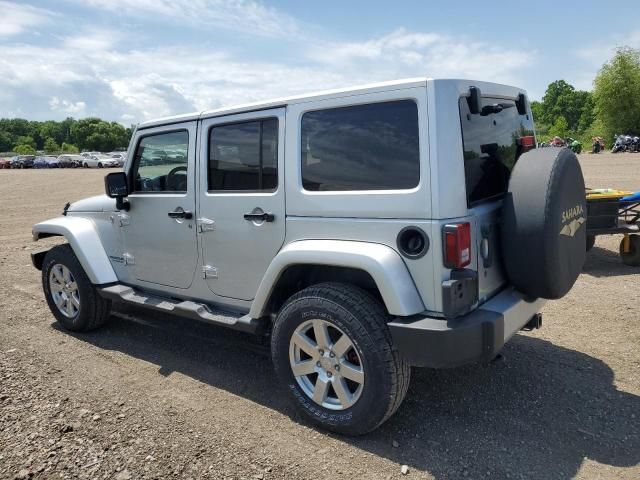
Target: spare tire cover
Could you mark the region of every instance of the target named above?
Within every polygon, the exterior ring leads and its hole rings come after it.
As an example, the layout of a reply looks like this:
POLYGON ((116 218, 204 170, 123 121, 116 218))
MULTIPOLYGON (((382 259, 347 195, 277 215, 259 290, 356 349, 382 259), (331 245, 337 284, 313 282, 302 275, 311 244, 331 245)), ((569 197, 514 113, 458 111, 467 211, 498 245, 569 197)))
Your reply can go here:
POLYGON ((584 178, 576 155, 567 148, 548 147, 536 149, 522 154, 513 169, 504 203, 501 230, 501 240, 504 265, 508 278, 517 289, 532 297, 551 299, 561 298, 570 290, 581 271, 586 257, 586 219, 587 215, 584 178))

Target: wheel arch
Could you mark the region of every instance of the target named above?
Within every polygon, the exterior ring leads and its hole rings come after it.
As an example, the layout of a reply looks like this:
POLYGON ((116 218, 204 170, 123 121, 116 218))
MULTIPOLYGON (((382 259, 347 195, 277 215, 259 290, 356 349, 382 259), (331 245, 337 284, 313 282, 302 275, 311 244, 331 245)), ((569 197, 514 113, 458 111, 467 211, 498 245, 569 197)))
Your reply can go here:
MULTIPOLYGON (((44 238, 55 236, 64 236, 89 278, 93 284, 105 284, 117 282, 117 277, 106 253, 94 224, 89 218, 65 216, 52 219, 34 225, 32 232, 34 241, 44 238)), ((38 262, 42 268, 42 260, 46 251, 37 251, 32 258, 34 265, 38 269, 38 262)))
POLYGON ((252 318, 259 318, 277 312, 282 304, 293 294, 310 285, 328 281, 336 281, 354 284, 372 292, 378 296, 390 315, 407 316, 424 311, 424 306, 413 280, 406 266, 398 253, 386 245, 366 242, 339 240, 303 240, 290 243, 280 251, 271 263, 261 282, 249 313, 252 318))

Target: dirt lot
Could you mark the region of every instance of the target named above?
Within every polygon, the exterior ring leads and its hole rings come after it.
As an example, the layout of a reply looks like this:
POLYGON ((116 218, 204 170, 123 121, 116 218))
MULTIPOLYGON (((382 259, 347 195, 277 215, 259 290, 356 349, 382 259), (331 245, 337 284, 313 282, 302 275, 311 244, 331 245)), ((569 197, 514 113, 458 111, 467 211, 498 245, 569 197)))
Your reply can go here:
MULTIPOLYGON (((104 170, 16 171, 0 170, 0 437, 0 477, 5 478, 229 478, 439 478, 640 478, 640 270, 622 265, 617 255, 619 237, 600 237, 574 290, 565 298, 545 306, 543 330, 520 334, 504 349, 504 361, 446 371, 414 370, 410 392, 399 412, 379 430, 362 438, 344 438, 314 430, 298 415, 275 386, 274 372, 261 344, 216 328, 168 318, 148 317, 136 311, 114 316, 105 330, 74 336, 59 330, 42 297, 39 273, 31 267, 29 253, 42 245, 31 243, 31 224, 60 213, 65 202, 102 192, 104 170), (408 476, 401 475, 401 465, 409 465, 408 476)), ((588 185, 640 189, 640 154, 582 156, 588 185)))

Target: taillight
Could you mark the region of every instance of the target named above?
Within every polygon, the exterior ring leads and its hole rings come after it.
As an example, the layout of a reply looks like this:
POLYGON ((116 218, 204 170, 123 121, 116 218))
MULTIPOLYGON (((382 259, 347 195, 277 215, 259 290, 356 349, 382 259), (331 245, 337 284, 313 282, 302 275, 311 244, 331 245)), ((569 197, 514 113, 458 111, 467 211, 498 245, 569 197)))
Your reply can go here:
POLYGON ((462 223, 458 224, 448 224, 443 227, 444 245, 444 265, 448 268, 462 268, 470 264, 471 260, 471 229, 469 223, 462 223))
POLYGON ((519 137, 518 142, 522 148, 523 152, 525 152, 531 149, 535 148, 535 137, 533 136, 521 136, 523 137, 519 137))

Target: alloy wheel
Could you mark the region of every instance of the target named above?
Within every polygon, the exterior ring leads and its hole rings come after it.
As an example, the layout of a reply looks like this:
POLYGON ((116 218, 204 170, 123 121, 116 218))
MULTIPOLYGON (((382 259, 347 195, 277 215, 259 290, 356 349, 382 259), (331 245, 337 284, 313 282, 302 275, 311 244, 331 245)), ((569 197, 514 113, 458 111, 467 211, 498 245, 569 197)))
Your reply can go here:
POLYGON ((59 264, 55 264, 51 269, 49 275, 49 287, 52 299, 59 311, 67 318, 74 319, 78 315, 80 308, 80 297, 77 283, 72 273, 65 265, 59 264))
POLYGON ((362 360, 354 344, 347 334, 332 323, 321 319, 313 319, 303 323, 296 328, 290 340, 289 357, 291 370, 298 384, 305 394, 318 405, 331 410, 344 410, 353 406, 358 400, 364 387, 365 375, 362 360))

